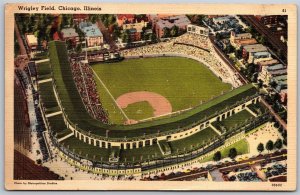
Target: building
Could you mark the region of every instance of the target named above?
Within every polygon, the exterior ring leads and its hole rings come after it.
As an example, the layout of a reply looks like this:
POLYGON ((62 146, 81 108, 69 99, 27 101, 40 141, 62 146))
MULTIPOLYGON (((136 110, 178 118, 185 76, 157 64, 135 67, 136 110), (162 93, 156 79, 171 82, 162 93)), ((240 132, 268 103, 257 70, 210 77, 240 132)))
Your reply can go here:
POLYGON ((259 71, 262 71, 262 69, 264 66, 268 66, 267 67, 271 65, 277 64, 280 62, 276 59, 270 59, 272 60, 267 60, 258 62, 257 64, 259 67, 259 71))
POLYGON ((254 17, 258 18, 256 19, 265 25, 274 24, 278 24, 280 20, 280 17, 282 16, 278 15, 258 15, 254 17))
POLYGON ((173 17, 177 15, 171 14, 148 14, 147 17, 148 17, 148 21, 154 24, 160 19, 168 18, 169 17, 173 17))
POLYGON ((209 29, 205 27, 192 24, 188 24, 187 27, 187 32, 200 35, 204 36, 208 36, 209 34, 209 29))
POLYGON ((223 16, 219 17, 213 17, 213 19, 212 19, 215 24, 223 24, 230 21, 231 16, 223 16))
POLYGON ((87 46, 88 47, 101 46, 99 45, 103 44, 103 35, 96 24, 92 24, 91 22, 81 22, 80 24, 79 22, 79 27, 84 33, 86 38, 87 46))
POLYGON ((137 20, 133 23, 125 23, 122 25, 122 29, 124 30, 135 29, 140 32, 142 32, 144 27, 147 27, 148 23, 147 21, 141 20, 139 23, 137 20))
MULTIPOLYGON (((251 62, 249 63, 252 63, 256 64, 261 61, 269 60, 273 59, 270 53, 266 51, 262 51, 264 52, 257 52, 253 54, 253 57, 251 62)), ((249 62, 249 60, 247 61, 249 62)))
POLYGON ((123 26, 124 23, 133 23, 135 18, 134 14, 118 14, 117 17, 117 23, 119 27, 123 26))
POLYGON ((37 37, 33 34, 26 34, 26 41, 28 46, 30 50, 30 52, 32 52, 36 51, 38 46, 38 42, 37 37))
POLYGON ((287 68, 282 64, 274 64, 272 65, 266 66, 262 66, 261 68, 261 72, 259 74, 259 78, 267 84, 269 83, 271 75, 270 72, 278 70, 282 70, 287 68))
POLYGON ((176 15, 178 16, 173 16, 165 18, 162 18, 157 21, 155 25, 155 32, 158 38, 162 38, 164 36, 165 32, 166 29, 170 29, 175 26, 176 26, 180 29, 178 30, 186 31, 187 27, 191 22, 190 21, 187 17, 188 16, 182 15, 176 15))
POLYGON ((243 59, 249 63, 253 63, 253 57, 254 53, 259 52, 264 52, 268 51, 267 49, 264 45, 260 44, 252 44, 254 45, 249 45, 243 46, 242 55, 243 59))
POLYGON ((87 14, 73 14, 73 20, 74 24, 79 24, 81 22, 87 21, 89 19, 89 15, 87 14))
POLYGON ((61 36, 62 40, 67 41, 69 41, 70 40, 72 44, 72 45, 76 45, 77 43, 78 41, 79 43, 79 36, 75 29, 73 28, 65 28, 61 30, 61 36))
POLYGON ((252 38, 252 34, 250 33, 245 33, 237 34, 233 31, 231 32, 230 41, 231 45, 236 48, 239 48, 243 46, 256 44, 257 43, 256 39, 252 38))
POLYGON ((282 89, 284 90, 281 90, 279 94, 280 94, 280 99, 282 103, 286 104, 287 102, 287 89, 282 89))

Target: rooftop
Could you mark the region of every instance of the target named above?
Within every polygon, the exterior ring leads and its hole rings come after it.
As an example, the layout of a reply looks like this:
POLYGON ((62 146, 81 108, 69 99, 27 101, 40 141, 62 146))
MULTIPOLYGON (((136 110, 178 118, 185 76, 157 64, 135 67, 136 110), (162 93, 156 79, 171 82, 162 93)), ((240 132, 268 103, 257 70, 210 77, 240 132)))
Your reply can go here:
POLYGON ((256 39, 252 38, 248 39, 241 39, 235 40, 235 43, 241 46, 243 46, 255 44, 257 43, 256 39))
POLYGON ((286 67, 282 64, 275 64, 273 65, 269 65, 271 66, 267 67, 267 70, 270 70, 268 71, 273 70, 283 69, 286 67))
POLYGON ((27 40, 29 45, 37 45, 38 44, 37 37, 35 35, 31 34, 27 34, 26 37, 27 40))
POLYGON ((243 47, 245 51, 250 53, 254 52, 258 52, 267 51, 267 49, 264 45, 260 44, 254 44, 252 45, 246 45, 243 47))
POLYGON ((158 23, 157 21, 157 26, 159 26, 161 28, 172 28, 174 26, 186 26, 191 23, 189 19, 188 20, 187 16, 183 15, 178 15, 176 16, 171 16, 167 18, 161 19, 159 19, 158 23))
POLYGON ((75 37, 79 36, 78 35, 78 34, 74 28, 64 28, 66 29, 62 29, 61 32, 64 38, 75 37))
POLYGON ((277 75, 286 75, 287 74, 287 70, 285 69, 279 69, 281 70, 277 70, 269 71, 269 72, 273 77, 277 75))
POLYGON ((252 37, 251 33, 242 33, 240 34, 234 34, 234 37, 237 38, 248 37, 252 37))
POLYGON ((129 19, 134 19, 134 14, 118 14, 117 17, 118 20, 122 20, 126 18, 129 19))
POLYGON ((96 37, 103 36, 101 32, 96 24, 92 24, 91 22, 82 22, 79 24, 79 28, 84 32, 87 37, 96 37))
POLYGON ((279 81, 286 81, 287 79, 287 75, 279 75, 281 76, 277 76, 273 77, 274 80, 279 81))
POLYGON ((259 62, 258 64, 262 66, 266 66, 274 64, 277 64, 279 61, 276 59, 270 59, 272 60, 267 60, 259 62))
POLYGON ((265 51, 262 51, 254 53, 254 55, 255 57, 260 56, 267 56, 271 55, 269 52, 265 51))

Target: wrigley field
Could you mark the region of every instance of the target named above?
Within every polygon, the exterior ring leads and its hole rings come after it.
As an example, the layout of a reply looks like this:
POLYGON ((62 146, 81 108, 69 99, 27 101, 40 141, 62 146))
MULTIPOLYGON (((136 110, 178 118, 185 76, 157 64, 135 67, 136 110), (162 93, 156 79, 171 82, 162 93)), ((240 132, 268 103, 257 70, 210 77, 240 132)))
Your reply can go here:
POLYGON ((287 17, 278 15, 265 16, 239 15, 107 14, 15 14, 15 31, 14 136, 15 161, 14 168, 14 179, 33 179, 38 177, 42 179, 65 180, 89 179, 98 180, 158 180, 233 181, 248 181, 259 182, 286 181, 287 131, 287 53, 286 49, 287 37, 287 17), (39 170, 39 175, 34 173, 34 169, 39 170))

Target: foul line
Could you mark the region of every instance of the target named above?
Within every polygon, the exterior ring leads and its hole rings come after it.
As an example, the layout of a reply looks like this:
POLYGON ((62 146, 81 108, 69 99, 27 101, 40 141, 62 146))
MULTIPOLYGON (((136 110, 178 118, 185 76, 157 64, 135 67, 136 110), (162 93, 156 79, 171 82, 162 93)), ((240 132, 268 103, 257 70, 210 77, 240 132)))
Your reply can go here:
POLYGON ((125 113, 122 109, 118 104, 114 98, 113 96, 105 85, 93 69, 91 68, 94 74, 97 78, 108 93, 117 106, 120 110, 127 120, 129 120, 129 119, 125 113))

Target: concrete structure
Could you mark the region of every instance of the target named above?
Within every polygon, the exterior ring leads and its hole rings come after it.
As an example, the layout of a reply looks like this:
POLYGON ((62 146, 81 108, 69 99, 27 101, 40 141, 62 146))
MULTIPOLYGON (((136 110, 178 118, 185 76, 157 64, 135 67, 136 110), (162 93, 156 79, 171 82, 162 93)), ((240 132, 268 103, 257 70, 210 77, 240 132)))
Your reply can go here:
POLYGON ((79 27, 84 33, 86 37, 87 46, 89 47, 100 46, 102 43, 103 45, 103 35, 96 24, 92 24, 91 22, 81 22, 80 24, 79 22, 79 27))
POLYGON ((188 24, 190 25, 187 25, 187 32, 200 35, 204 36, 208 36, 209 34, 209 29, 205 27, 192 24, 188 24))
POLYGON ((185 31, 187 29, 187 25, 188 25, 191 23, 187 16, 183 15, 176 15, 178 16, 173 16, 165 18, 162 18, 157 21, 155 25, 155 32, 158 38, 162 38, 165 32, 165 28, 170 29, 174 26, 176 26, 180 29, 179 30, 185 31))

